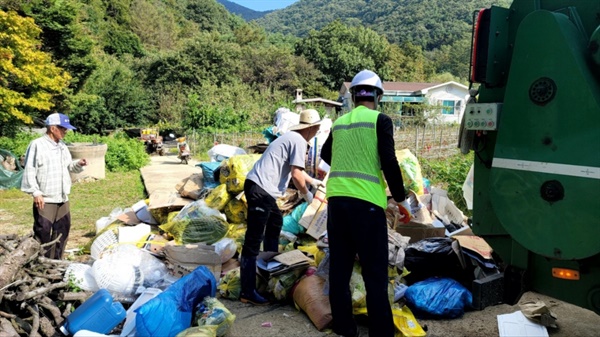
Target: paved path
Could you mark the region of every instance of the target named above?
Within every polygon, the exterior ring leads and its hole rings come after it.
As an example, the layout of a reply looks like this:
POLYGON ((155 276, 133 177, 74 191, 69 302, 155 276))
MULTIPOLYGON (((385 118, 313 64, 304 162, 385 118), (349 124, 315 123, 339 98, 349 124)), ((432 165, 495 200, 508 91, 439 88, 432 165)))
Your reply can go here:
POLYGON ((151 195, 154 191, 161 190, 172 192, 176 192, 175 186, 182 180, 195 173, 203 173, 200 167, 195 166, 198 162, 191 159, 187 165, 180 162, 180 161, 175 154, 163 156, 152 155, 150 164, 140 169, 143 181, 148 195, 151 195))

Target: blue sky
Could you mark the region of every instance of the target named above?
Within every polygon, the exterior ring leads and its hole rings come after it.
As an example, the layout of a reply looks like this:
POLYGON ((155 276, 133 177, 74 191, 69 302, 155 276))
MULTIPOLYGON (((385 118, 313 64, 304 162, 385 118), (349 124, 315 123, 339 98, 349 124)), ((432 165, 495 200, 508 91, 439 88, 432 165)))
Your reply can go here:
POLYGON ((298 1, 299 0, 228 0, 230 1, 251 9, 257 11, 264 11, 284 8, 298 1))

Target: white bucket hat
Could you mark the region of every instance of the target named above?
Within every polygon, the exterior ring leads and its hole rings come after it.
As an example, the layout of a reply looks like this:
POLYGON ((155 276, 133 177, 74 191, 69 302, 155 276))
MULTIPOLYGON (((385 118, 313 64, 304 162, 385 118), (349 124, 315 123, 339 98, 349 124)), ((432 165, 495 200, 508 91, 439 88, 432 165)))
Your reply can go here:
POLYGON ((307 109, 300 112, 299 120, 299 124, 296 125, 289 128, 289 131, 300 130, 313 126, 322 124, 322 120, 319 114, 316 110, 312 109, 307 109))

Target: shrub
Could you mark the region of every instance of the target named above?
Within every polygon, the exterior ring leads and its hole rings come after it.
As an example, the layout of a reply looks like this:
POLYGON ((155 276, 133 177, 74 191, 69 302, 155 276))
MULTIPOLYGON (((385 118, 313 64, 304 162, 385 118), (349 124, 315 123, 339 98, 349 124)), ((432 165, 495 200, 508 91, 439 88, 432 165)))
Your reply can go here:
POLYGON ((471 165, 473 164, 473 152, 468 155, 458 154, 447 158, 431 159, 419 158, 423 177, 429 179, 432 185, 444 189, 448 192, 448 196, 465 215, 470 216, 471 212, 467 208, 463 195, 462 187, 471 165))
POLYGON ((87 135, 76 133, 68 133, 65 138, 65 142, 70 143, 80 142, 103 143, 107 144, 107 152, 105 156, 106 168, 112 172, 125 172, 137 170, 149 163, 149 156, 145 151, 144 143, 137 139, 133 139, 129 137, 123 132, 118 132, 109 136, 87 135))

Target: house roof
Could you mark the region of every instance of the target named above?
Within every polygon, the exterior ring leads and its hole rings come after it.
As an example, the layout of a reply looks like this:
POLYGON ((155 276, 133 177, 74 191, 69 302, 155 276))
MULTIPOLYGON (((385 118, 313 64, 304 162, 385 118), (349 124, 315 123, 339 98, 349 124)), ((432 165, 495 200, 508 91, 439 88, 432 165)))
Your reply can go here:
MULTIPOLYGON (((411 82, 383 82, 383 86, 386 91, 400 91, 413 92, 435 87, 446 83, 433 83, 411 82)), ((351 82, 344 82, 343 85, 347 90, 349 89, 351 82)))
POLYGON ((296 104, 301 103, 311 103, 318 102, 322 103, 341 107, 343 104, 340 102, 330 100, 321 98, 312 98, 308 99, 297 99, 291 102, 296 104))

